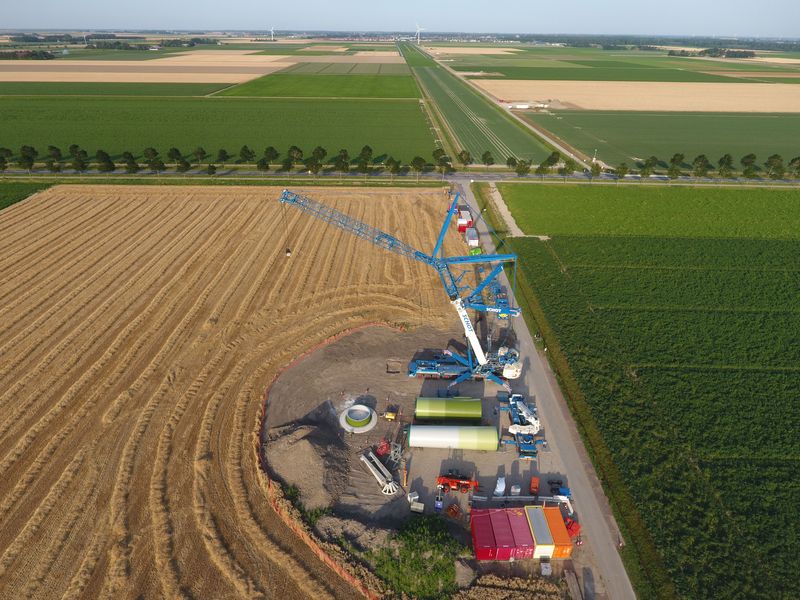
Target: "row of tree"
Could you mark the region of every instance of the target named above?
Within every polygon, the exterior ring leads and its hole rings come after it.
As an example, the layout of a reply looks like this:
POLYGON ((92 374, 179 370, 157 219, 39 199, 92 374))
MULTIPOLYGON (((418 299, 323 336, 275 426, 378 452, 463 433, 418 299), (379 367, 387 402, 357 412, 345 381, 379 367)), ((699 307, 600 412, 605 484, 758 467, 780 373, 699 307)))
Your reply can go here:
MULTIPOLYGON (((200 146, 187 155, 175 147, 169 149, 165 157, 180 172, 186 172, 193 168, 190 158, 212 175, 217 172, 217 163, 224 165, 232 160, 239 164, 255 164, 258 170, 267 171, 276 166, 287 172, 299 166, 316 175, 327 165, 344 174, 354 168, 367 174, 378 161, 393 176, 403 171, 403 162, 391 156, 376 158, 372 147, 365 145, 357 155, 351 156, 346 148, 331 156, 324 147, 316 146, 308 156, 296 145, 290 146, 282 159, 277 149, 272 146, 266 148, 260 157, 246 144, 235 157, 222 148, 213 156, 200 146)), ((61 172, 65 165, 77 172, 86 172, 93 162, 99 172, 114 172, 118 165, 105 150, 98 150, 91 161, 87 151, 76 144, 70 145, 65 155, 59 147, 49 145, 42 161, 47 169, 54 173, 61 172)), ((554 151, 533 169, 532 161, 511 156, 506 161, 506 166, 522 177, 532 172, 542 176, 550 173, 557 168, 560 175, 566 176, 578 170, 577 162, 554 151)), ((631 169, 624 161, 611 171, 620 178, 637 170, 642 177, 650 177, 658 166, 667 166, 666 174, 672 178, 681 177, 687 167, 685 154, 677 153, 664 163, 655 156, 651 156, 636 165, 636 169, 631 169)), ((687 166, 694 177, 706 177, 715 171, 722 178, 729 178, 735 173, 735 161, 731 154, 725 154, 713 164, 704 154, 700 154, 687 166)), ((127 173, 137 173, 145 167, 154 172, 166 171, 167 165, 156 148, 148 147, 142 153, 142 164, 130 151, 122 152, 121 159, 127 173)), ((800 155, 786 162, 780 154, 772 154, 763 164, 763 172, 768 178, 781 179, 789 174, 800 178, 800 155)), ((452 158, 440 147, 432 152, 432 162, 416 155, 408 164, 411 169, 420 174, 430 165, 444 175, 454 171, 452 158)), ((17 167, 30 172, 41 156, 33 146, 24 145, 18 150, 17 167)), ((754 178, 760 173, 755 153, 749 153, 739 160, 743 177, 754 178)), ((0 172, 5 171, 13 154, 9 148, 0 148, 0 172)), ((465 167, 475 163, 470 152, 462 149, 455 158, 465 167)), ((496 163, 494 157, 488 149, 480 156, 480 161, 487 169, 496 163)), ((590 170, 593 177, 599 176, 603 170, 597 162, 593 162, 590 170)))
MULTIPOLYGON (((787 174, 800 178, 800 156, 796 156, 785 163, 783 157, 778 154, 770 155, 763 164, 763 169, 759 170, 756 153, 749 153, 739 160, 742 176, 749 178, 758 177, 760 171, 767 177, 773 179, 783 179, 787 174)), ((693 158, 688 170, 695 177, 709 177, 714 171, 722 178, 731 178, 735 171, 735 161, 731 154, 725 154, 713 164, 704 153, 693 158)), ((676 153, 667 162, 667 175, 671 178, 677 178, 684 174, 686 156, 681 153, 676 153)), ((662 162, 656 157, 650 156, 639 164, 638 172, 643 177, 649 177, 662 162)), ((613 170, 618 177, 623 177, 632 171, 624 161, 613 170)))

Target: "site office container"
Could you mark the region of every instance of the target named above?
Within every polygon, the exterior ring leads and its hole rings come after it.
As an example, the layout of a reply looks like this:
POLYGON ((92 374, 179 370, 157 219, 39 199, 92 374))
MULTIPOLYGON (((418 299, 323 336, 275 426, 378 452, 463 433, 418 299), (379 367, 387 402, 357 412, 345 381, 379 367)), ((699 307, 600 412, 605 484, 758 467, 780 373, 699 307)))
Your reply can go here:
POLYGON ((573 549, 572 541, 566 527, 560 507, 544 507, 543 511, 549 527, 554 544, 554 548, 553 559, 565 559, 570 557, 573 549))
POLYGON ((535 546, 526 515, 524 510, 519 508, 510 508, 505 510, 515 541, 515 559, 520 560, 529 559, 533 558, 535 546))
POLYGON ((551 535, 548 523, 541 506, 526 506, 525 510, 529 525, 535 545, 533 558, 552 558, 555 549, 555 545, 551 535))
POLYGON ((479 240, 477 231, 473 228, 467 228, 465 233, 465 237, 467 244, 471 247, 477 247, 479 244, 479 240))
POLYGON ((460 225, 462 222, 467 225, 467 227, 473 227, 473 220, 471 214, 468 210, 463 210, 459 212, 459 217, 458 221, 460 225))
POLYGON ((489 511, 484 509, 476 509, 471 512, 470 518, 472 539, 476 560, 496 560, 497 551, 489 511))
POLYGON ((514 559, 516 547, 515 540, 508 517, 504 509, 494 509, 489 512, 490 519, 496 546, 496 556, 495 560, 502 561, 508 561, 514 559))

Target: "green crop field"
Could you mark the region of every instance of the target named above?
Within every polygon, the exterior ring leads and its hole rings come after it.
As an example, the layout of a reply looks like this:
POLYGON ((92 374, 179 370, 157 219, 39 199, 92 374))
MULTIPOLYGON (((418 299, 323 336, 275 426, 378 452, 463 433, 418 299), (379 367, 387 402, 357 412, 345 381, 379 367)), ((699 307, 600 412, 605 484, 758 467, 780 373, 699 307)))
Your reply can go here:
POLYGON ((502 184, 500 188, 519 224, 528 233, 553 235, 550 241, 514 237, 511 245, 520 254, 524 280, 522 286, 564 385, 628 542, 623 554, 641 597, 669 597, 673 591, 684 598, 770 598, 794 596, 800 557, 800 394, 800 191, 681 188, 652 189, 502 184))
POLYGON ((280 73, 265 76, 225 90, 219 95, 232 96, 293 97, 408 98, 419 98, 419 91, 413 78, 409 75, 373 75, 349 74, 335 75, 315 74, 280 73))
POLYGON ((61 82, 0 82, 0 96, 13 95, 83 96, 87 95, 120 96, 205 96, 230 85, 226 83, 126 83, 111 82, 107 83, 61 82))
POLYGON ((428 94, 435 103, 462 147, 470 152, 476 163, 485 151, 489 150, 497 163, 503 164, 509 156, 539 161, 550 153, 547 149, 534 135, 512 120, 466 84, 442 68, 437 66, 414 68, 415 72, 428 94))
POLYGON ((319 74, 326 75, 335 74, 340 75, 344 74, 357 75, 411 75, 411 71, 408 66, 401 64, 363 63, 298 63, 277 73, 282 74, 319 74))
POLYGON ((344 147, 355 153, 365 144, 371 145, 377 157, 385 153, 409 162, 414 155, 429 156, 434 144, 427 122, 418 102, 413 100, 289 100, 254 98, 119 98, 85 97, 66 100, 58 97, 0 97, 3 127, 0 131, 0 145, 16 150, 22 145, 31 145, 43 152, 50 144, 65 148, 72 144, 78 144, 92 153, 98 148, 117 156, 127 150, 137 153, 150 145, 164 152, 173 146, 189 151, 200 144, 210 152, 222 147, 234 153, 245 144, 257 150, 272 144, 281 151, 294 144, 308 151, 319 144, 333 152, 344 147))
MULTIPOLYGON (((165 57, 167 55, 179 52, 187 52, 192 50, 190 48, 176 47, 166 47, 156 51, 146 50, 126 50, 104 49, 70 49, 68 55, 58 54, 56 60, 111 60, 132 61, 151 60, 165 57)), ((208 49, 205 46, 201 49, 208 49)))
MULTIPOLYGON (((458 55, 447 58, 449 66, 458 71, 483 74, 470 77, 536 80, 627 81, 703 82, 741 83, 766 81, 762 78, 747 78, 747 71, 777 74, 800 72, 796 65, 740 62, 732 60, 712 60, 693 57, 668 56, 666 52, 644 52, 633 50, 606 51, 594 48, 543 48, 521 47, 521 51, 512 54, 494 55, 458 55), (737 72, 737 76, 720 74, 720 72, 737 72)), ((777 83, 788 82, 766 79, 777 83)))
POLYGON ((49 187, 50 183, 22 183, 3 181, 0 184, 0 210, 18 202, 37 192, 49 187))
POLYGON ((524 113, 524 118, 554 134, 575 148, 591 157, 596 149, 598 158, 610 164, 626 161, 631 164, 634 157, 641 159, 653 155, 665 161, 675 153, 683 153, 689 162, 695 155, 706 154, 712 162, 728 152, 737 160, 748 153, 755 153, 762 163, 770 154, 778 153, 787 160, 800 154, 800 114, 736 113, 636 112, 582 111, 554 111, 550 113, 524 113))
POLYGON ((435 61, 418 49, 415 45, 407 43, 399 43, 398 48, 409 67, 431 67, 436 66, 435 61))

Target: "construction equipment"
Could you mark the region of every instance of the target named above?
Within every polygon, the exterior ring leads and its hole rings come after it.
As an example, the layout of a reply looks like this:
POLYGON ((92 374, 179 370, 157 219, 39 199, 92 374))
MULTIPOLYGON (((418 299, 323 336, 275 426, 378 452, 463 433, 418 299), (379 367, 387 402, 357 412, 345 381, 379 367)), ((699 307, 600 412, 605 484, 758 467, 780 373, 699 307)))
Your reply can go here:
POLYGON ((446 475, 442 475, 437 478, 437 487, 442 490, 444 494, 457 490, 464 494, 469 492, 478 488, 478 483, 474 478, 462 476, 458 471, 449 470, 446 475))
POLYGON ((496 279, 504 270, 504 265, 513 265, 515 276, 517 256, 512 254, 471 255, 444 257, 443 243, 452 218, 457 212, 459 195, 456 194, 446 216, 431 255, 416 249, 391 235, 310 198, 284 190, 279 202, 296 207, 314 217, 368 241, 377 246, 414 260, 427 264, 436 270, 447 295, 460 318, 468 344, 466 357, 452 351, 446 351, 447 358, 432 364, 428 361, 418 366, 414 360, 409 366, 409 376, 430 375, 437 377, 453 378, 452 386, 468 379, 489 379, 511 391, 506 380, 518 378, 521 373, 521 363, 517 351, 503 346, 496 352, 484 352, 466 309, 495 314, 504 319, 521 314, 519 308, 510 306, 496 279), (472 286, 464 282, 464 277, 473 268, 479 266, 476 285, 472 286), (481 279, 484 270, 480 265, 491 266, 491 270, 481 279))
POLYGON ((454 502, 449 505, 445 513, 452 519, 457 520, 461 517, 462 512, 460 506, 454 502))
POLYGON ((390 405, 387 409, 382 415, 385 420, 392 422, 398 419, 402 414, 402 409, 397 405, 390 405))
POLYGON ((396 494, 399 490, 398 484, 394 482, 391 474, 370 449, 365 454, 361 455, 360 459, 366 466, 378 482, 382 489, 383 494, 389 496, 396 494))
POLYGON ((541 425, 537 413, 535 405, 526 401, 523 395, 515 394, 510 396, 498 394, 498 400, 502 402, 508 402, 508 406, 500 409, 509 412, 511 423, 507 431, 514 436, 512 440, 504 440, 503 443, 516 446, 521 460, 532 460, 537 457, 539 447, 546 444, 545 439, 535 437, 541 430, 541 425))
POLYGON ((539 493, 540 480, 538 476, 531 476, 530 481, 529 491, 530 495, 536 497, 539 493))

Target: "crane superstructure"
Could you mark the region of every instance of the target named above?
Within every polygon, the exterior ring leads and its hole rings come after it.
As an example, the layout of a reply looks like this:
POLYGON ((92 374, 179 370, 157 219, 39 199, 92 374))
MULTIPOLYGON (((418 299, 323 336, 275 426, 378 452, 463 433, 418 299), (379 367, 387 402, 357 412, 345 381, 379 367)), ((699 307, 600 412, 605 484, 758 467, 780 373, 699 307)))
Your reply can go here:
POLYGON ((280 198, 281 203, 295 207, 318 219, 341 229, 384 249, 431 266, 438 274, 448 297, 458 315, 469 343, 467 358, 451 351, 446 352, 447 357, 432 361, 412 361, 409 367, 409 375, 426 374, 456 379, 451 385, 472 378, 487 378, 507 388, 508 384, 500 378, 514 379, 520 376, 521 368, 518 352, 503 346, 495 353, 484 351, 468 313, 467 309, 496 314, 501 319, 518 316, 520 312, 519 308, 511 306, 496 277, 503 272, 504 265, 512 263, 516 269, 517 256, 513 254, 470 255, 446 257, 443 251, 444 239, 453 216, 457 213, 459 196, 456 194, 449 208, 432 253, 426 254, 395 237, 320 202, 285 189, 280 198), (464 278, 471 268, 478 267, 480 274, 486 269, 480 265, 493 265, 488 274, 473 286, 465 283, 464 278), (484 292, 490 297, 488 302, 484 297, 484 292))

